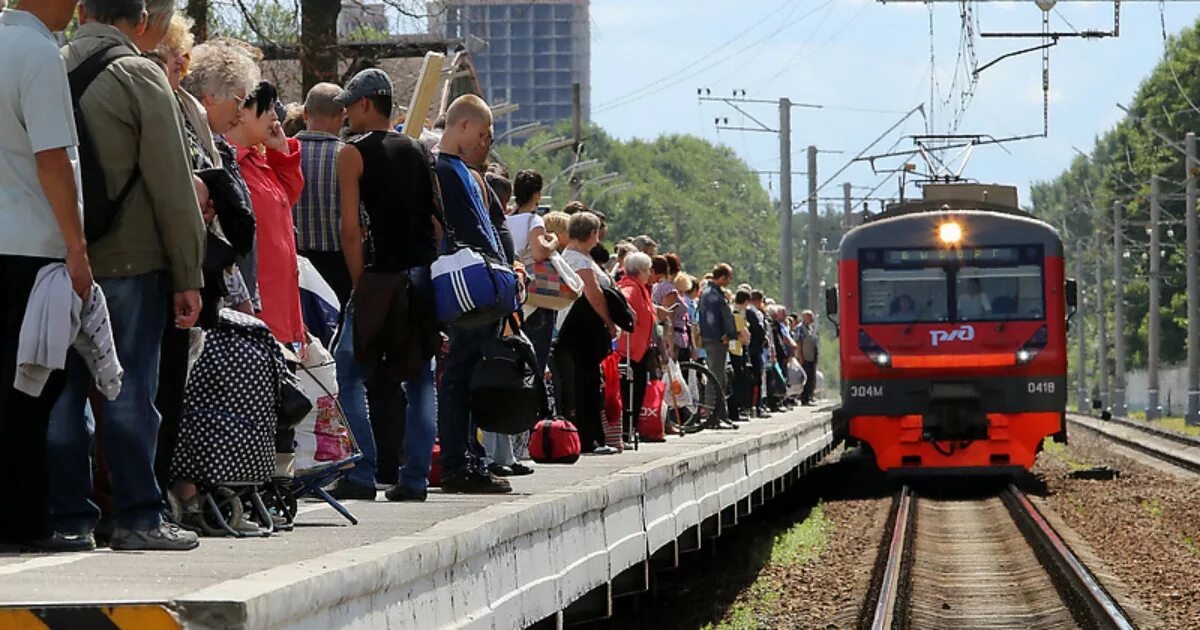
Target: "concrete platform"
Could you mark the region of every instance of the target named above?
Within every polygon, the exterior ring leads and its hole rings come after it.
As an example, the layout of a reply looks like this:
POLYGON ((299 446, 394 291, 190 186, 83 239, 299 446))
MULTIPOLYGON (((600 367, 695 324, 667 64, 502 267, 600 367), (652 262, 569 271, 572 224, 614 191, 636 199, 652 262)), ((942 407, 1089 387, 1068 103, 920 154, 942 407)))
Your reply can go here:
POLYGON ((98 552, 66 555, 0 554, 0 627, 19 610, 61 606, 101 609, 111 617, 127 603, 164 609, 187 628, 522 628, 542 621, 550 626, 608 615, 613 597, 645 590, 651 566, 672 566, 680 553, 696 549, 795 481, 833 447, 828 411, 803 409, 743 425, 740 431, 705 432, 613 456, 586 456, 572 466, 538 466, 535 476, 513 479, 514 494, 499 497, 431 494, 427 503, 347 502, 361 522, 353 527, 322 503, 302 504, 295 531, 253 540, 206 538, 198 551, 182 553, 98 552))

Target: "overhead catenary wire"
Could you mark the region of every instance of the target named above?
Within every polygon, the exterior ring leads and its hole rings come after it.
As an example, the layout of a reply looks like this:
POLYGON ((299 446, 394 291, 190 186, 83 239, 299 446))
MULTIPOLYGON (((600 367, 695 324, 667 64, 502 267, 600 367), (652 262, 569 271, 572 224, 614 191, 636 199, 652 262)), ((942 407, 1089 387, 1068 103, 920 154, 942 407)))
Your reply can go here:
MULTIPOLYGON (((677 85, 725 63, 736 57, 769 41, 785 30, 811 16, 832 3, 836 0, 827 0, 822 4, 792 20, 786 21, 763 37, 727 55, 721 59, 678 76, 673 80, 665 82, 659 81, 649 90, 637 95, 629 94, 594 109, 594 113, 600 113, 625 106, 652 96, 677 85)), ((794 3, 797 7, 800 2, 794 3)))

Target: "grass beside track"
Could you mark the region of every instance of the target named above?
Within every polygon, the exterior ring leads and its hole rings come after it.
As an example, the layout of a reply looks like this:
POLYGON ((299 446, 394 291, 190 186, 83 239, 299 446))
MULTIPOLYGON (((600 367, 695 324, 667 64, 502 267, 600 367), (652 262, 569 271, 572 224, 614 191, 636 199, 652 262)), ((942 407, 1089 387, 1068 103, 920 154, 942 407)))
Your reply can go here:
POLYGON ((753 630, 763 627, 761 619, 779 602, 781 595, 781 580, 789 568, 809 563, 817 559, 828 543, 833 526, 825 516, 823 503, 818 503, 801 522, 774 535, 769 548, 765 546, 754 550, 762 555, 765 560, 760 571, 748 588, 745 599, 734 604, 725 617, 719 623, 709 623, 703 626, 704 630, 753 630))
MULTIPOLYGON (((1196 437, 1200 437, 1200 426, 1187 425, 1183 417, 1174 416, 1157 419, 1148 423, 1152 426, 1196 437)), ((1141 422, 1146 422, 1145 412, 1141 411, 1131 411, 1127 418, 1141 422)))

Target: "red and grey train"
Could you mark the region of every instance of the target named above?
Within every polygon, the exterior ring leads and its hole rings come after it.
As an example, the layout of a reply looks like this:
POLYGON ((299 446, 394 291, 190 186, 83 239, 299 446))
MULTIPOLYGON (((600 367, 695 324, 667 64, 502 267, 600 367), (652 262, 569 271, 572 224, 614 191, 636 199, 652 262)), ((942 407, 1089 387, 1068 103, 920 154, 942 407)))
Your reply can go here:
POLYGON ((850 439, 869 445, 881 470, 892 472, 999 472, 1031 468, 1046 436, 1065 441, 1065 424, 1068 310, 1075 307, 1075 283, 1064 278, 1063 246, 1054 228, 1017 208, 1015 187, 959 183, 925 185, 922 200, 892 206, 845 234, 840 246, 837 287, 827 291, 827 308, 839 319, 842 405, 835 414, 835 421, 850 439))

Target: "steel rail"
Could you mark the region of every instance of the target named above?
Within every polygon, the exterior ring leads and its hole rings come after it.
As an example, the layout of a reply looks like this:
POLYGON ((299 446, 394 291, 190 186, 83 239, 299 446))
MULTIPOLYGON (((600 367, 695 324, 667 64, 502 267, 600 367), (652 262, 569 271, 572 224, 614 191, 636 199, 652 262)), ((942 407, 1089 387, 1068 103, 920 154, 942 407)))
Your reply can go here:
POLYGON ((1191 437, 1167 430, 1141 423, 1121 418, 1114 417, 1109 422, 1130 428, 1181 444, 1187 446, 1200 448, 1200 439, 1191 437))
POLYGON ((1047 569, 1054 578, 1061 595, 1068 604, 1075 603, 1079 612, 1086 612, 1091 627, 1106 629, 1132 630, 1136 627, 1118 602, 1103 586, 1096 577, 1074 553, 1045 519, 1037 508, 1016 486, 1011 484, 1002 495, 1002 499, 1016 523, 1047 569))
MULTIPOLYGON (((1111 434, 1071 419, 1077 427, 1098 434, 1104 438, 1125 447, 1151 456, 1155 458, 1191 472, 1200 474, 1200 462, 1195 461, 1142 443, 1135 440, 1111 434)), ((1192 446, 1200 446, 1192 442, 1182 442, 1192 446)), ((1158 435, 1152 431, 1145 432, 1158 435)), ((1145 427, 1134 427, 1141 430, 1145 427)), ((1123 421, 1117 424, 1125 424, 1123 421)))
POLYGON ((897 509, 890 539, 887 558, 871 625, 872 630, 890 630, 896 617, 896 605, 903 587, 902 578, 902 567, 910 531, 910 514, 913 510, 914 497, 910 488, 906 485, 902 489, 899 496, 897 509))

